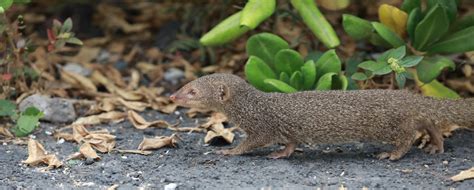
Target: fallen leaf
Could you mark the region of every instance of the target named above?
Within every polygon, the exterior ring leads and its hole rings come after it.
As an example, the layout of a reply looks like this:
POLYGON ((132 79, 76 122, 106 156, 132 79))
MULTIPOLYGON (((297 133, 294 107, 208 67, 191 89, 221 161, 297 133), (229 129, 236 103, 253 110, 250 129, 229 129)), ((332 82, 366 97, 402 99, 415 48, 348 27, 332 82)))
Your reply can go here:
POLYGON ((92 148, 91 144, 86 142, 87 143, 84 143, 80 146, 79 151, 85 158, 97 159, 101 159, 100 158, 97 154, 95 150, 92 148))
POLYGON ((2 135, 8 138, 12 138, 14 137, 7 128, 3 127, 0 127, 0 135, 2 135))
POLYGON ((54 155, 48 155, 45 150, 43 146, 39 142, 35 141, 37 140, 29 139, 28 144, 28 156, 27 160, 22 161, 22 162, 31 166, 35 166, 39 164, 43 163, 48 165, 48 168, 57 168, 62 166, 62 164, 60 160, 54 155))
POLYGON ((127 108, 132 110, 139 111, 143 111, 148 107, 150 107, 151 106, 147 103, 136 101, 127 101, 122 98, 117 98, 116 100, 121 104, 127 108))
POLYGON ((129 84, 128 84, 126 89, 128 90, 132 90, 136 89, 139 85, 140 79, 140 74, 136 69, 132 69, 131 72, 130 76, 130 80, 129 84))
POLYGON ((234 136, 235 136, 233 132, 236 128, 237 127, 229 128, 224 128, 224 127, 223 123, 228 121, 228 118, 223 114, 218 112, 214 112, 211 116, 206 123, 203 124, 199 126, 208 130, 207 134, 204 139, 204 142, 207 144, 211 142, 211 141, 215 139, 220 138, 224 139, 229 144, 233 142, 234 136))
POLYGON ((146 150, 157 149, 168 146, 169 147, 176 147, 176 143, 181 139, 175 134, 172 135, 168 137, 166 136, 161 136, 153 138, 144 138, 142 142, 139 145, 138 149, 141 150, 146 150))
POLYGON ((460 181, 468 179, 473 179, 474 177, 474 167, 471 168, 467 170, 462 171, 458 174, 452 177, 451 176, 451 180, 456 181, 460 181))
POLYGON ((92 125, 104 123, 112 121, 117 122, 119 122, 123 120, 127 115, 126 113, 122 112, 115 111, 111 111, 111 112, 102 113, 97 115, 93 115, 79 118, 74 122, 73 123, 72 125, 92 125))
POLYGON ((117 184, 115 184, 107 188, 107 190, 115 190, 120 186, 117 184))
POLYGON ((62 70, 60 73, 63 80, 71 84, 72 85, 79 85, 76 87, 79 87, 84 90, 93 92, 97 92, 97 89, 95 85, 90 79, 79 74, 62 70))
POLYGON ((126 150, 114 149, 117 151, 121 153, 137 154, 145 155, 149 155, 152 154, 152 151, 136 150, 126 150))
POLYGON ((205 135, 204 141, 207 145, 208 144, 213 140, 219 138, 220 138, 224 139, 227 143, 231 144, 233 141, 235 134, 234 136, 233 130, 236 128, 224 128, 223 124, 221 123, 217 123, 219 124, 214 124, 209 128, 212 129, 208 131, 206 137, 205 135))
POLYGON ((200 113, 203 114, 207 114, 212 111, 207 109, 194 108, 190 108, 187 112, 188 113, 186 113, 188 117, 192 118, 196 116, 196 115, 200 113))
POLYGON ((94 71, 91 76, 92 80, 105 86, 105 87, 110 93, 118 95, 123 98, 127 100, 140 100, 144 97, 138 92, 134 91, 128 91, 124 89, 118 87, 108 79, 101 73, 98 71, 94 71))
POLYGON ((57 139, 63 139, 67 141, 73 141, 75 140, 73 135, 70 133, 60 132, 56 132, 52 135, 57 139))
POLYGON ((164 128, 168 128, 172 126, 174 126, 163 120, 158 120, 151 122, 146 121, 144 118, 134 111, 130 110, 129 112, 128 110, 128 118, 135 128, 140 129, 145 129, 151 126, 159 126, 157 127, 164 128), (163 126, 163 127, 159 127, 161 126, 163 126))
POLYGON ((90 143, 91 146, 100 152, 104 152, 103 153, 112 151, 112 150, 115 146, 116 142, 115 141, 115 136, 110 134, 106 129, 94 131, 89 131, 82 125, 75 125, 71 128, 73 128, 73 140, 80 144, 83 143, 90 143))

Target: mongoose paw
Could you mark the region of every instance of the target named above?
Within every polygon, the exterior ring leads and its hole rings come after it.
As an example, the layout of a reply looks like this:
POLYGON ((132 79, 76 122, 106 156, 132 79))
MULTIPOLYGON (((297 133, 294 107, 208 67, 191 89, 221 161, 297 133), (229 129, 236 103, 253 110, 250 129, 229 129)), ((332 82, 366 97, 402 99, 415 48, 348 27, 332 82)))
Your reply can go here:
POLYGON ((377 157, 379 160, 386 159, 388 158, 389 160, 394 161, 400 159, 401 157, 400 155, 393 153, 385 152, 381 152, 383 153, 379 153, 377 156, 377 157))
POLYGON ((444 151, 444 149, 442 145, 441 146, 432 144, 428 144, 424 149, 425 152, 431 154, 439 153, 443 153, 444 151))
POLYGON ((216 154, 225 155, 238 155, 242 154, 242 153, 234 149, 224 149, 222 150, 218 150, 217 149, 216 154))
POLYGON ((267 158, 273 159, 286 158, 290 156, 290 154, 289 154, 284 151, 276 151, 274 152, 273 152, 268 155, 267 154, 267 158))

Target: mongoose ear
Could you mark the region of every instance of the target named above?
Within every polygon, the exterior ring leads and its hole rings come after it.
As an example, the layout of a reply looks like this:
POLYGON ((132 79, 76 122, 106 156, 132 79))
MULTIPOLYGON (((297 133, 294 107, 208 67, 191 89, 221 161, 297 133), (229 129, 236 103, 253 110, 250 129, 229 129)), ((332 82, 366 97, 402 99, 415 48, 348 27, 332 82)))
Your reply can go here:
POLYGON ((220 101, 224 102, 228 100, 229 99, 230 99, 231 94, 230 94, 228 86, 224 84, 218 84, 218 97, 220 101))

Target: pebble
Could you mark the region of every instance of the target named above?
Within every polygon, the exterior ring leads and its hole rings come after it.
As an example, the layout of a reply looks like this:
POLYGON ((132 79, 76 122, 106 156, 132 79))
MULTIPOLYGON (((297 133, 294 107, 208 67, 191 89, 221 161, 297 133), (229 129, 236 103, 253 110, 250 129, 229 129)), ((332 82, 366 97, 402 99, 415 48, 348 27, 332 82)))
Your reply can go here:
POLYGON ((184 71, 181 70, 176 68, 169 68, 164 74, 164 79, 167 81, 172 83, 173 84, 177 84, 179 79, 183 78, 184 76, 184 71))
POLYGON ((178 185, 175 183, 171 183, 167 185, 165 185, 164 189, 167 190, 175 190, 176 189, 178 185))

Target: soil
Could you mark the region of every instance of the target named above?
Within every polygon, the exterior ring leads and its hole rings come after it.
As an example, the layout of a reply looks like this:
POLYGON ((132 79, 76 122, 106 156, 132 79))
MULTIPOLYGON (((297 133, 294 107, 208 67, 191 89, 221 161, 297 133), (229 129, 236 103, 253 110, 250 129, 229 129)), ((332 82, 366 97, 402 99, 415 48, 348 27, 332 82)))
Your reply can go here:
MULTIPOLYGON (((326 188, 335 189, 343 186, 351 189, 372 188, 443 189, 453 188, 460 189, 473 189, 474 179, 461 182, 452 182, 449 178, 463 170, 473 167, 474 131, 460 130, 445 141, 445 153, 433 155, 426 154, 414 146, 406 156, 398 161, 378 160, 374 158, 375 153, 391 148, 385 145, 369 144, 321 145, 312 148, 302 147, 302 152, 297 152, 288 159, 272 160, 264 157, 279 146, 262 148, 241 156, 224 156, 213 154, 214 150, 235 146, 243 137, 242 133, 236 136, 236 141, 231 145, 220 146, 203 144, 204 133, 178 133, 182 140, 177 148, 165 148, 153 151, 151 155, 122 154, 117 152, 101 155, 100 161, 82 160, 65 161, 62 168, 44 171, 42 167, 30 167, 21 163, 27 156, 27 146, 4 143, 0 148, 0 189, 68 189, 72 188, 91 189, 104 189, 115 184, 121 189, 134 189, 138 188, 155 189, 162 189, 167 185, 174 183, 180 189, 305 189, 326 188)), ((144 137, 171 135, 172 131, 154 128, 143 130, 136 129, 127 121, 116 124, 97 126, 89 130, 106 128, 117 137, 117 149, 136 149, 144 137)), ((41 128, 34 135, 39 142, 43 144, 48 151, 56 154, 62 160, 78 149, 78 144, 69 142, 60 143, 46 132, 55 129, 58 125, 43 123, 41 128)), ((150 111, 141 114, 147 119, 165 119, 173 123, 183 112, 179 114, 166 115, 150 111)), ((204 122, 204 118, 198 119, 189 119, 183 115, 184 121, 181 126, 195 126, 197 122, 204 122)))

